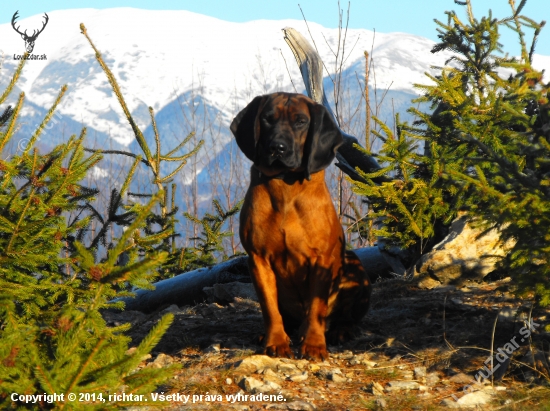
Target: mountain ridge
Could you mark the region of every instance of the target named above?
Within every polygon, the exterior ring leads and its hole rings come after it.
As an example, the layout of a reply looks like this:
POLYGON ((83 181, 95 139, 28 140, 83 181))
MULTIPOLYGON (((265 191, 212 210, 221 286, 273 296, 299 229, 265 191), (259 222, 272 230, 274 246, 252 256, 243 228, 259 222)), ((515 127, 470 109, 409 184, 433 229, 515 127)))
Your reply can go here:
MULTIPOLYGON (((88 136, 95 136, 97 147, 135 148, 134 136, 106 77, 96 60, 93 50, 79 30, 80 23, 84 22, 90 36, 115 76, 135 120, 147 137, 153 138, 148 107, 152 107, 162 120, 158 124, 165 148, 171 149, 192 130, 197 131, 197 138, 205 140, 205 148, 199 152, 195 173, 199 174, 207 168, 209 159, 216 156, 233 141, 228 127, 232 118, 256 95, 279 91, 304 91, 300 73, 291 51, 284 41, 281 29, 288 26, 294 27, 315 44, 328 70, 334 72, 339 29, 327 29, 316 23, 293 20, 257 20, 244 23, 235 23, 183 10, 156 11, 131 8, 61 10, 48 12, 49 23, 36 40, 34 54, 47 54, 47 61, 28 60, 18 83, 19 91, 25 91, 27 103, 21 117, 21 126, 14 140, 26 137, 51 106, 63 84, 68 84, 69 88, 57 110, 59 121, 52 126, 50 135, 80 134, 80 127, 88 127, 88 136), (207 113, 209 118, 201 118, 197 113, 207 113)), ((431 67, 444 64, 450 53, 431 54, 434 41, 406 33, 377 33, 363 29, 348 29, 344 51, 343 79, 349 113, 360 106, 364 87, 364 49, 373 57, 373 69, 369 81, 372 102, 376 91, 379 98, 389 89, 392 104, 384 103, 380 117, 392 123, 394 112, 404 112, 410 100, 418 94, 412 85, 429 82, 424 72, 436 73, 431 67)), ((24 42, 8 23, 0 26, 0 48, 4 57, 0 71, 0 87, 5 87, 18 63, 12 56, 23 52, 24 42)), ((43 14, 17 20, 22 30, 41 27, 43 14)), ((326 72, 325 88, 330 101, 334 85, 326 72)), ((536 56, 544 65, 550 67, 550 56, 536 56)), ((355 125, 364 122, 361 117, 350 115, 355 125)), ((350 129, 351 120, 344 125, 351 134, 362 131, 350 129)), ((186 175, 183 182, 187 184, 194 179, 186 175)), ((41 145, 51 140, 43 139, 41 145)))

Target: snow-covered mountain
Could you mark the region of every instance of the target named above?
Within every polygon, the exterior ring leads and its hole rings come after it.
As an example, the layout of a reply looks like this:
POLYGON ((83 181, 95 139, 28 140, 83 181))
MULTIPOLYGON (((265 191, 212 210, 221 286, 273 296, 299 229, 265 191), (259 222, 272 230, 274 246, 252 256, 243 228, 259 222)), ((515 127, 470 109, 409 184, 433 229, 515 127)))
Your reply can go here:
MULTIPOLYGON (((47 60, 28 61, 18 85, 35 108, 28 108, 24 114, 29 115, 39 107, 47 109, 54 100, 62 84, 69 84, 69 89, 59 109, 60 114, 97 132, 107 134, 123 145, 128 145, 132 140, 131 130, 124 120, 119 105, 103 72, 97 63, 92 49, 80 32, 79 24, 84 22, 91 37, 118 80, 129 107, 144 130, 150 123, 147 107, 152 106, 158 113, 176 103, 175 111, 188 101, 177 102, 177 96, 200 96, 206 104, 216 109, 225 123, 255 95, 278 90, 293 90, 291 77, 299 92, 304 88, 292 54, 283 39, 281 28, 291 25, 307 36, 308 32, 304 22, 295 20, 273 21, 264 20, 245 23, 233 23, 185 11, 156 11, 127 8, 114 8, 105 10, 81 9, 50 12, 48 25, 36 40, 34 54, 46 54, 47 60)), ((445 56, 430 54, 432 41, 405 33, 377 34, 373 40, 373 32, 366 30, 348 30, 345 67, 352 68, 350 75, 363 77, 363 50, 374 51, 377 89, 386 89, 391 83, 391 89, 412 92, 412 83, 425 81, 424 73, 432 64, 441 64, 445 56)), ((24 42, 8 23, 0 26, 0 50, 5 54, 0 76, 3 84, 18 62, 13 56, 24 52, 24 42)), ((336 29, 326 29, 314 23, 309 23, 309 29, 329 70, 334 64, 333 50, 337 47, 338 33, 336 29)), ((21 28, 41 28, 41 15, 17 21, 21 28)))
MULTIPOLYGON (((104 73, 97 62, 92 48, 80 32, 79 23, 84 23, 91 38, 116 77, 131 111, 143 131, 152 138, 148 106, 154 107, 163 143, 167 149, 172 148, 193 129, 206 141, 206 149, 201 150, 196 173, 204 171, 212 159, 223 154, 231 140, 228 126, 233 116, 256 95, 277 91, 304 91, 303 84, 292 53, 284 41, 281 28, 292 26, 308 38, 310 33, 329 71, 334 69, 339 34, 337 29, 328 29, 310 21, 309 27, 302 21, 292 20, 272 21, 268 20, 234 23, 186 11, 156 11, 127 8, 114 8, 105 10, 87 9, 50 11, 48 25, 36 40, 34 54, 47 56, 47 60, 33 60, 26 63, 18 88, 25 93, 26 102, 19 131, 19 138, 30 135, 51 105, 63 84, 70 86, 61 103, 56 120, 41 141, 41 145, 52 145, 71 134, 78 134, 83 126, 88 127, 88 136, 98 148, 117 148, 133 145, 133 134, 104 73)), ((374 61, 375 73, 370 76, 369 84, 380 100, 385 90, 390 89, 381 107, 381 117, 390 120, 394 111, 403 111, 415 93, 413 84, 428 82, 424 73, 431 71, 431 65, 442 65, 449 54, 439 53, 434 55, 430 51, 434 43, 428 39, 404 33, 374 33, 368 30, 349 29, 345 49, 339 51, 345 55, 344 74, 350 113, 359 102, 364 80, 364 50, 369 51, 374 61)), ((19 61, 13 58, 24 52, 24 42, 8 23, 0 26, 0 52, 3 56, 0 71, 0 87, 5 87, 19 61)), ((42 27, 42 15, 37 15, 17 21, 22 29, 34 30, 42 27)), ((550 57, 538 56, 537 64, 550 67, 550 57)), ((325 83, 328 96, 333 88, 328 75, 325 83)))

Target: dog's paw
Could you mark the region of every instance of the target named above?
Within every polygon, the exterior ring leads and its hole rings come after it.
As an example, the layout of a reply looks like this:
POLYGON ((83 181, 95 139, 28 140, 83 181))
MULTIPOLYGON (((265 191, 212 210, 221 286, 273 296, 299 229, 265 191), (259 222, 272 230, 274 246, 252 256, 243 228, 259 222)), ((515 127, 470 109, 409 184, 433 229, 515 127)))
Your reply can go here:
POLYGON ((290 348, 290 339, 286 334, 284 337, 276 338, 269 338, 265 343, 264 355, 265 354, 272 357, 279 357, 294 358, 294 354, 290 348))
POLYGON ((264 350, 264 354, 265 354, 272 357, 277 357, 294 358, 294 355, 288 343, 286 344, 274 345, 266 346, 264 350))
POLYGON ((321 361, 328 359, 328 353, 326 349, 326 344, 318 345, 312 345, 304 342, 300 348, 300 357, 310 360, 321 361))

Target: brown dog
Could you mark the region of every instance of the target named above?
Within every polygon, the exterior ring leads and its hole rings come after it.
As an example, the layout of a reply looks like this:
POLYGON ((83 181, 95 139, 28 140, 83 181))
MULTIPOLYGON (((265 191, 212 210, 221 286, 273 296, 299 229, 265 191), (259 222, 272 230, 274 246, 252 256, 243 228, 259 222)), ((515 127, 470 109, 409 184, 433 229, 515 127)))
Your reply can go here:
POLYGON ((368 277, 357 257, 351 252, 346 252, 344 234, 325 182, 324 170, 334 158, 336 150, 342 142, 342 135, 328 112, 323 106, 300 94, 277 93, 256 97, 232 122, 231 129, 241 150, 253 162, 250 185, 240 215, 240 236, 243 246, 249 255, 249 267, 262 310, 266 331, 264 342, 266 355, 292 357, 287 331, 294 326, 300 326, 301 356, 315 359, 327 359, 325 333, 330 322, 329 336, 339 341, 347 338, 353 324, 358 322, 367 311, 371 288, 368 277))

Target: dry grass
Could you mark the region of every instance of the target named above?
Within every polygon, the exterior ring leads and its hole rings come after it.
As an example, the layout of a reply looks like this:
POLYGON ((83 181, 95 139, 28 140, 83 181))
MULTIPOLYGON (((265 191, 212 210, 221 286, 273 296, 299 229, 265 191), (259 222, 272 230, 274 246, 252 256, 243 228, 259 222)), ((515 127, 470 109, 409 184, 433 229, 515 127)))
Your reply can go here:
MULTIPOLYGON (((281 383, 286 402, 278 406, 297 400, 313 403, 320 410, 376 410, 383 409, 369 388, 373 381, 385 386, 389 381, 409 379, 415 367, 425 366, 428 373, 436 373, 441 380, 424 391, 403 391, 386 393, 383 397, 387 410, 442 410, 441 401, 452 396, 462 397, 465 384, 451 382, 452 375, 460 373, 473 377, 484 364, 493 345, 495 351, 520 334, 521 318, 507 320, 499 319, 493 336, 493 324, 498 313, 510 308, 519 308, 520 316, 529 311, 530 301, 516 298, 508 292, 506 282, 470 284, 436 290, 420 290, 410 283, 388 281, 375 284, 371 309, 363 323, 359 337, 339 347, 330 347, 329 368, 339 368, 349 381, 337 384, 311 370, 305 383, 297 383, 283 379, 281 383), (350 355, 361 355, 371 363, 350 365, 350 355)), ((227 307, 206 304, 178 311, 173 325, 156 350, 170 355, 184 367, 168 388, 171 392, 192 395, 209 394, 233 395, 242 390, 236 383, 239 377, 231 367, 260 349, 256 338, 264 330, 258 304, 237 302, 227 307), (206 353, 204 348, 217 343, 222 349, 217 353, 206 353)), ((488 409, 511 410, 550 410, 550 392, 547 367, 550 342, 550 335, 542 329, 550 323, 549 310, 534 309, 532 315, 539 328, 512 353, 512 360, 503 377, 493 383, 507 389, 498 392, 488 409)), ((250 410, 262 410, 269 404, 239 402, 235 404, 186 405, 176 404, 171 409, 237 409, 247 404, 250 410)), ((136 344, 161 313, 135 327, 132 333, 136 344)), ((254 374, 260 381, 263 376, 254 374)))

